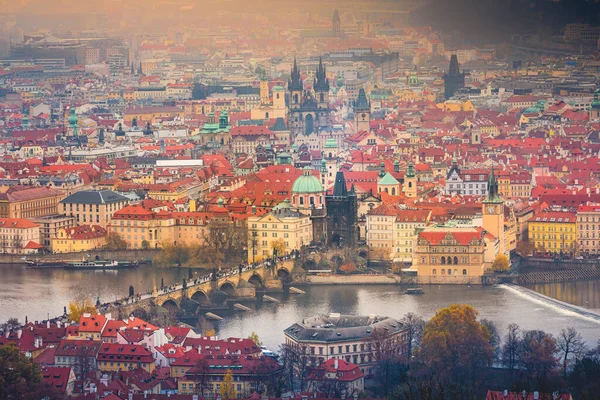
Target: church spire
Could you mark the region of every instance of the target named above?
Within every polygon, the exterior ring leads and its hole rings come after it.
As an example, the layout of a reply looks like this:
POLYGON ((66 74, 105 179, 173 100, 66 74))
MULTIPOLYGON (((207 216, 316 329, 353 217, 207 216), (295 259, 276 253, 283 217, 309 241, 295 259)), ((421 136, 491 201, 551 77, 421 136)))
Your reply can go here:
POLYGON ((345 179, 344 174, 342 171, 338 171, 336 175, 334 186, 333 196, 338 197, 348 196, 348 192, 345 179))
POLYGON ((493 166, 488 180, 487 187, 487 191, 488 191, 486 199, 485 198, 484 203, 502 203, 503 201, 499 195, 498 186, 498 182, 495 174, 493 166))
POLYGON ((303 86, 301 77, 297 62, 296 56, 294 56, 294 62, 293 67, 291 73, 291 77, 288 83, 288 89, 291 91, 295 91, 302 90, 303 86))

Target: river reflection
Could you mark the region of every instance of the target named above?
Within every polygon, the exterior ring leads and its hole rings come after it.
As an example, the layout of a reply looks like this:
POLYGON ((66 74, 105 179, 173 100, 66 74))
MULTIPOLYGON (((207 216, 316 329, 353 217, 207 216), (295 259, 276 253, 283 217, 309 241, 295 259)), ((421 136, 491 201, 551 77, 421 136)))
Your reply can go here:
POLYGON ((600 313, 600 280, 599 281, 562 283, 544 284, 529 285, 527 287, 546 296, 568 303, 587 308, 600 313))
POLYGON ((160 287, 162 278, 167 285, 188 277, 189 272, 188 268, 161 268, 157 266, 143 265, 137 268, 133 268, 116 271, 94 271, 90 270, 80 271, 57 269, 29 269, 23 266, 0 265, 0 323, 11 317, 17 317, 20 321, 24 321, 26 315, 30 320, 41 320, 63 314, 63 307, 68 306, 69 301, 88 297, 95 303, 98 296, 103 303, 128 296, 129 286, 133 284, 135 292, 151 289, 155 286, 160 287))
MULTIPOLYGON (((427 319, 434 315, 436 310, 454 303, 468 303, 475 307, 483 318, 488 318, 496 322, 504 335, 504 331, 510 323, 517 323, 524 329, 542 329, 555 334, 565 327, 574 326, 589 343, 595 343, 600 337, 600 319, 583 317, 522 293, 499 286, 484 287, 478 286, 423 286, 425 293, 421 295, 404 295, 404 287, 393 285, 366 286, 362 285, 324 286, 303 287, 304 295, 269 294, 281 303, 253 302, 246 303, 254 310, 246 312, 232 312, 214 311, 226 318, 216 326, 220 336, 247 337, 252 331, 256 332, 267 346, 276 349, 283 340, 283 330, 295 322, 318 313, 376 314, 399 318, 408 312, 413 312, 427 319)), ((39 320, 60 315, 71 300, 88 297, 94 301, 98 295, 103 303, 127 296, 129 285, 133 285, 136 293, 160 286, 161 278, 167 286, 188 277, 189 270, 185 268, 162 268, 155 266, 142 266, 138 268, 116 271, 98 271, 36 270, 23 267, 2 265, 0 269, 0 323, 13 316, 24 322, 26 314, 30 320, 39 320)), ((544 285, 536 285, 532 289, 551 297, 600 312, 600 281, 544 285)), ((196 270, 200 275, 206 271, 196 270)))
POLYGON ((306 291, 306 295, 274 296, 283 299, 281 303, 259 303, 255 305, 256 310, 222 315, 229 317, 217 323, 217 329, 220 336, 246 337, 254 330, 269 348, 276 349, 283 340, 283 330, 292 324, 314 314, 334 312, 353 314, 376 314, 390 316, 398 319, 408 312, 413 312, 427 319, 433 316, 436 310, 454 303, 469 303, 478 310, 481 317, 493 320, 498 326, 503 336, 509 323, 517 323, 524 329, 540 329, 556 334, 563 328, 572 326, 582 333, 586 341, 594 344, 600 337, 600 320, 580 317, 550 304, 544 304, 529 298, 524 294, 516 294, 502 286, 485 287, 477 286, 424 286, 425 295, 405 295, 402 287, 392 285, 370 286, 317 286, 301 288, 306 291))

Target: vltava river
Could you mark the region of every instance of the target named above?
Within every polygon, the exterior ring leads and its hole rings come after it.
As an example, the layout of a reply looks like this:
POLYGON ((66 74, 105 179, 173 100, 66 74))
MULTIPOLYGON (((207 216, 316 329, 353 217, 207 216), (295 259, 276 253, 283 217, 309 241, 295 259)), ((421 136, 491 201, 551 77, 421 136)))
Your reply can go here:
MULTIPOLYGON (((524 329, 541 329, 555 334, 565 327, 574 326, 589 343, 595 343, 600 337, 600 317, 589 316, 533 296, 528 290, 501 286, 482 287, 476 286, 424 286, 425 295, 404 295, 404 287, 391 285, 367 286, 347 286, 323 286, 303 287, 307 294, 285 296, 281 294, 269 294, 279 299, 281 303, 260 302, 247 304, 254 311, 229 313, 217 312, 226 318, 218 323, 216 327, 220 336, 246 337, 254 330, 265 344, 275 350, 283 340, 283 329, 296 322, 314 314, 334 312, 356 314, 377 314, 400 318, 408 312, 414 312, 428 319, 439 309, 453 303, 468 303, 475 307, 482 317, 495 321, 501 330, 502 336, 509 323, 517 323, 524 329)), ((128 294, 129 285, 133 285, 136 292, 159 286, 162 278, 167 285, 188 277, 189 269, 163 268, 152 266, 142 266, 138 268, 111 272, 101 271, 34 270, 19 266, 4 266, 0 267, 0 323, 11 317, 18 317, 21 322, 28 316, 29 320, 39 320, 60 315, 71 300, 88 297, 94 301, 98 295, 102 302, 113 301, 128 294)), ((585 308, 600 315, 600 281, 562 284, 538 285, 531 288, 547 296, 585 308)))

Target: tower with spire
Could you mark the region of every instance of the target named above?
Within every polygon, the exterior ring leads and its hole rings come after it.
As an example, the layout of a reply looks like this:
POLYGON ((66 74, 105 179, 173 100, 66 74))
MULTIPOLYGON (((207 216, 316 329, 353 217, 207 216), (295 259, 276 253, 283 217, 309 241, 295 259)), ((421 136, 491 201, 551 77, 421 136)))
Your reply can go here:
POLYGON ((406 170, 403 186, 404 195, 409 198, 413 198, 417 197, 417 179, 416 174, 414 170, 412 160, 408 164, 407 172, 406 170))
POLYGON ((327 220, 327 243, 336 246, 355 246, 358 235, 357 210, 357 197, 353 184, 350 190, 348 190, 344 174, 342 171, 337 171, 332 194, 326 196, 327 220))
POLYGON ((499 249, 499 254, 504 254, 506 247, 505 242, 504 219, 504 200, 500 197, 498 187, 498 181, 493 168, 492 169, 488 179, 487 190, 487 196, 482 203, 482 225, 483 229, 498 239, 500 244, 499 249))
POLYGON ((334 12, 332 18, 332 32, 333 36, 337 37, 341 36, 341 20, 340 18, 338 9, 334 9, 334 12))
POLYGON ((308 135, 318 134, 324 130, 329 130, 331 123, 330 118, 331 111, 329 107, 329 93, 330 85, 327 76, 325 67, 321 58, 315 72, 312 91, 304 90, 304 83, 302 79, 296 58, 295 57, 288 84, 289 98, 288 125, 291 137, 294 142, 301 135, 308 135))
POLYGON ((356 132, 370 131, 370 127, 371 111, 370 103, 363 88, 362 87, 359 91, 357 99, 354 103, 354 115, 356 132))
POLYGON ((445 99, 449 99, 451 97, 460 89, 464 87, 465 81, 465 74, 460 72, 460 70, 457 55, 452 53, 451 57, 448 72, 444 76, 444 93, 445 99))

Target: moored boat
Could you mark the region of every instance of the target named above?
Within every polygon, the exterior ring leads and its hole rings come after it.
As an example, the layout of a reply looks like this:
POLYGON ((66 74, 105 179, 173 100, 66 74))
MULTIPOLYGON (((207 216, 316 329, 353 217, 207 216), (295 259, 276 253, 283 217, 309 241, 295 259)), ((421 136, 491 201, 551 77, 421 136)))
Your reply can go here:
POLYGON ((86 261, 70 262, 66 263, 64 269, 94 269, 98 270, 107 269, 122 269, 137 266, 138 262, 121 261, 109 260, 84 260, 86 261))
POLYGON ((37 269, 38 268, 64 268, 67 264, 67 262, 63 261, 50 261, 30 260, 25 260, 25 262, 29 268, 37 269))
POLYGON ((422 288, 408 288, 405 290, 405 294, 424 294, 424 292, 422 288))

